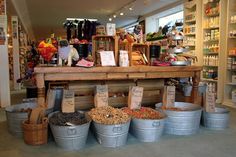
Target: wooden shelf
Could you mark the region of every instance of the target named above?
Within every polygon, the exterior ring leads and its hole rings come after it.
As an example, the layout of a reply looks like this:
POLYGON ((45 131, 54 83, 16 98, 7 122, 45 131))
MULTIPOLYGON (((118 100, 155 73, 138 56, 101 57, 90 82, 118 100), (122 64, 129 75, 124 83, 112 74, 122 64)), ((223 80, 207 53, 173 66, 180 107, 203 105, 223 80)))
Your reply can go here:
POLYGON ((210 40, 204 41, 204 43, 213 42, 219 42, 219 40, 217 39, 215 40, 210 40))
POLYGON ((220 13, 214 13, 216 14, 211 14, 207 15, 205 14, 206 17, 216 17, 220 15, 220 13))
POLYGON ((204 65, 202 66, 207 67, 219 68, 218 67, 218 66, 204 65))
POLYGON ((210 82, 216 82, 217 84, 218 80, 211 79, 203 78, 202 78, 201 81, 210 82))
POLYGON ((219 26, 214 27, 204 28, 202 29, 206 30, 219 29, 219 26))
POLYGON ((228 82, 230 83, 226 83, 226 85, 229 85, 236 86, 236 83, 228 82))
POLYGON ((197 34, 195 33, 188 33, 183 35, 187 36, 195 36, 197 34))
POLYGON ((207 53, 202 54, 204 55, 219 55, 219 53, 217 52, 211 52, 207 53))

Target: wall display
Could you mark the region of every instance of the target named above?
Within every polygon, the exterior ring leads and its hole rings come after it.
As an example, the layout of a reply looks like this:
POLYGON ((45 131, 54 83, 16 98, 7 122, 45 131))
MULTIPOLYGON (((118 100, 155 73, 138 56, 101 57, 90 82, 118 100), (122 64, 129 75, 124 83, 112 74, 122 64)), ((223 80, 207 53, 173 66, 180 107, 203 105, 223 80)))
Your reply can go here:
POLYGON ((4 0, 0 0, 0 15, 5 15, 6 13, 6 1, 4 0))

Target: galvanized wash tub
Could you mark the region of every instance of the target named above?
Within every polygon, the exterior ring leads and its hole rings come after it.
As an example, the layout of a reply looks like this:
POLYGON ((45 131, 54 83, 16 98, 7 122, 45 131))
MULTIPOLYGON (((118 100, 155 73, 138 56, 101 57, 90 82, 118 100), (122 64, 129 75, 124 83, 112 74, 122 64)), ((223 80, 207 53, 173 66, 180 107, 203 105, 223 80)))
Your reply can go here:
POLYGON ((69 126, 60 126, 54 125, 50 123, 50 117, 54 114, 58 112, 58 111, 48 114, 50 127, 56 143, 58 146, 64 149, 71 150, 79 150, 83 148, 86 144, 88 133, 91 121, 88 117, 89 121, 86 123, 81 125, 69 126))
MULTIPOLYGON (((202 108, 201 106, 190 103, 180 102, 175 102, 175 106, 174 107, 180 108, 186 111, 177 111, 167 110, 163 110, 164 113, 168 116, 165 122, 165 127, 164 131, 166 134, 181 135, 190 135, 195 134, 198 132, 199 128, 202 110, 202 108)), ((157 109, 159 109, 160 103, 156 105, 157 109)))
POLYGON ((96 137, 98 141, 102 146, 107 147, 113 147, 113 148, 122 146, 126 144, 127 140, 130 123, 130 119, 129 121, 123 124, 108 125, 104 124, 97 123, 93 121, 93 127, 95 134, 96 137))
POLYGON ((216 107, 216 108, 215 112, 209 112, 203 111, 203 117, 202 115, 203 121, 203 126, 204 126, 209 129, 216 130, 222 130, 226 129, 229 125, 229 110, 225 108, 216 107))
POLYGON ((159 140, 163 133, 164 129, 165 122, 166 116, 165 116, 161 119, 154 119, 156 120, 150 119, 142 119, 132 118, 131 124, 130 127, 130 133, 136 137, 139 140, 143 142, 154 142, 159 140))
POLYGON ((26 109, 30 108, 32 109, 37 107, 37 104, 35 103, 21 103, 23 104, 13 105, 5 108, 5 109, 7 121, 8 130, 11 134, 16 136, 18 137, 22 137, 23 135, 23 131, 21 126, 22 122, 28 119, 28 113, 26 112, 18 112, 22 109, 26 109))

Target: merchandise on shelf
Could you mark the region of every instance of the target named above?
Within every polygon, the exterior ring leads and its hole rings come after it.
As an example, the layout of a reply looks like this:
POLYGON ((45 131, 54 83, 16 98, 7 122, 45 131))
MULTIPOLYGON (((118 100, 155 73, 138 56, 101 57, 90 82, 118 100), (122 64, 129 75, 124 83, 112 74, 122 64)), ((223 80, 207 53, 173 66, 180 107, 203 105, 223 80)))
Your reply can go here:
POLYGON ((193 25, 189 25, 184 27, 184 29, 183 33, 186 34, 194 34, 196 29, 196 25, 194 23, 193 25))
POLYGON ((236 23, 236 15, 231 15, 230 18, 230 23, 236 23))
POLYGON ((219 0, 208 0, 207 2, 206 0, 205 7, 205 15, 209 16, 213 16, 219 14, 220 11, 219 0))
POLYGON ((203 27, 206 29, 211 28, 215 28, 219 27, 219 16, 215 17, 212 17, 204 20, 203 23, 203 27))
POLYGON ((229 37, 232 38, 236 38, 236 29, 232 30, 230 30, 229 33, 229 37))
POLYGON ((236 54, 236 47, 232 48, 229 50, 229 55, 235 56, 236 54))
POLYGON ((206 41, 213 40, 219 40, 219 36, 220 32, 219 34, 219 29, 215 29, 211 30, 209 32, 205 32, 204 40, 206 41))
POLYGON ((218 56, 204 56, 203 59, 203 64, 206 66, 218 66, 219 65, 219 61, 218 56))
POLYGON ((218 74, 217 69, 213 68, 204 68, 203 71, 203 78, 206 79, 212 79, 217 80, 218 74))
POLYGON ((217 44, 212 44, 210 45, 205 45, 203 49, 205 55, 206 54, 212 54, 210 53, 218 54, 219 52, 219 45, 217 44))

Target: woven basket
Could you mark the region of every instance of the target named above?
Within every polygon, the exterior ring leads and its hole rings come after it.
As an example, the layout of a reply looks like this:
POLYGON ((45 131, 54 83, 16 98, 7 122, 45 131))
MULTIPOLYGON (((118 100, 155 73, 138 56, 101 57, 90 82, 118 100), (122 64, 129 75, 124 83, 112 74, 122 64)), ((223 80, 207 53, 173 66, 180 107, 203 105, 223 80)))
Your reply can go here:
POLYGON ((46 118, 44 118, 42 124, 29 124, 29 120, 23 121, 22 126, 24 138, 24 142, 27 144, 32 145, 40 145, 47 144, 48 134, 48 119, 46 118))

